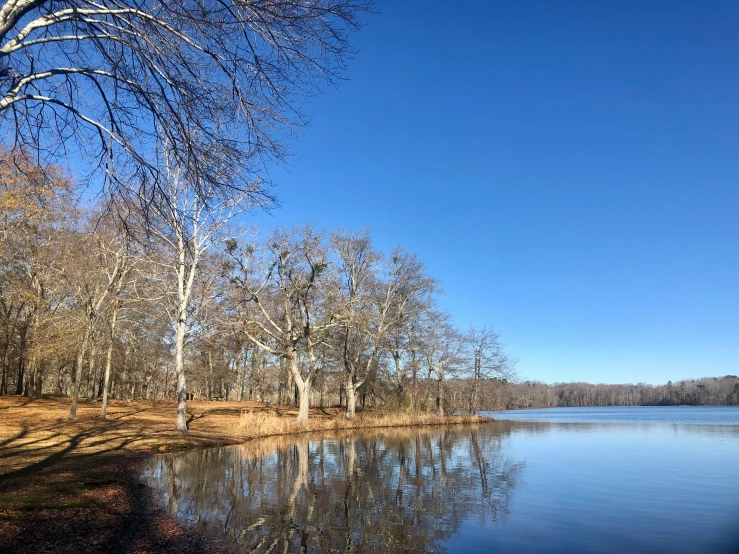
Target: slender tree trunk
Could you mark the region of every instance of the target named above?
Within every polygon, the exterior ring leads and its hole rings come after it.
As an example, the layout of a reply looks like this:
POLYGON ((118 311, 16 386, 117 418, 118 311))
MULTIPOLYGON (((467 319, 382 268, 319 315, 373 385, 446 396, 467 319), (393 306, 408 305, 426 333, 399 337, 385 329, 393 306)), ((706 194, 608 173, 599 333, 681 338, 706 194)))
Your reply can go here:
POLYGON ((6 335, 5 346, 3 354, 2 372, 2 376, 0 382, 0 395, 7 395, 7 381, 9 369, 10 357, 10 330, 11 326, 9 323, 6 331, 6 335))
POLYGON ((477 405, 478 389, 481 370, 480 368, 481 364, 480 354, 475 353, 474 366, 474 374, 472 386, 471 402, 470 407, 470 414, 475 415, 477 411, 477 405))
POLYGON ((107 414, 108 394, 110 382, 112 360, 112 356, 114 347, 115 333, 118 315, 119 303, 118 295, 121 287, 119 283, 117 291, 117 295, 113 305, 110 324, 110 342, 107 349, 104 375, 103 390, 103 395, 101 411, 101 418, 106 420, 107 414))
MULTIPOLYGON (((396 378, 398 382, 397 395, 398 405, 402 407, 403 399, 403 395, 405 390, 404 385, 404 377, 402 374, 400 361, 401 359, 400 352, 396 350, 392 352, 392 355, 394 362, 396 374, 396 378)), ((413 407, 414 398, 412 396, 411 401, 413 407)))
POLYGON ((416 357, 416 350, 412 348, 411 353, 411 359, 412 381, 412 410, 417 413, 418 410, 418 365, 416 357))
POLYGON ((75 365, 74 383, 72 389, 72 400, 69 415, 69 419, 76 419, 77 415, 77 409, 80 386, 82 378, 82 372, 85 352, 86 352, 90 336, 90 331, 91 323, 88 323, 88 327, 85 331, 81 347, 79 349, 75 365))
POLYGON ((31 324, 27 329, 26 351, 28 352, 28 361, 26 369, 26 387, 24 395, 34 397, 36 390, 35 386, 37 367, 37 353, 36 344, 38 329, 40 322, 40 314, 41 304, 43 300, 43 289, 40 281, 36 275, 32 279, 36 294, 33 305, 31 324))
POLYGON ((20 334, 20 347, 18 359, 18 366, 16 386, 16 390, 15 394, 19 395, 23 394, 23 388, 25 377, 26 360, 29 354, 27 350, 27 338, 29 330, 29 322, 27 321, 24 329, 20 334))
POLYGON ((236 385, 236 402, 242 402, 243 388, 243 381, 245 358, 243 347, 240 347, 238 353, 235 363, 236 363, 237 374, 236 385))
POLYGON ((207 353, 207 378, 206 382, 207 390, 207 397, 209 401, 212 400, 213 394, 213 390, 215 387, 215 380, 213 368, 212 351, 209 349, 207 353))
POLYGON ((24 370, 24 356, 20 354, 18 361, 18 369, 17 374, 16 389, 15 394, 20 396, 23 392, 24 370))
MULTIPOLYGON (((7 366, 4 362, 2 370, 2 375, 0 381, 0 395, 7 395, 7 366)), ((7 357, 6 353, 3 358, 7 357)))
POLYGON ((437 368, 437 395, 436 402, 439 415, 443 416, 445 415, 444 410, 443 385, 443 368, 440 362, 437 368))
POLYGON ((176 351, 175 370, 177 378, 177 398, 178 404, 177 409, 176 430, 182 433, 187 433, 186 408, 187 393, 184 366, 184 350, 185 328, 185 309, 180 309, 176 334, 176 351))
POLYGON ((286 405, 289 404, 290 398, 290 371, 287 367, 285 358, 280 358, 280 381, 278 387, 278 403, 286 405))
POLYGON ((89 374, 88 379, 89 379, 87 399, 88 403, 94 402, 95 398, 96 365, 97 351, 97 341, 94 337, 90 343, 89 366, 89 374))

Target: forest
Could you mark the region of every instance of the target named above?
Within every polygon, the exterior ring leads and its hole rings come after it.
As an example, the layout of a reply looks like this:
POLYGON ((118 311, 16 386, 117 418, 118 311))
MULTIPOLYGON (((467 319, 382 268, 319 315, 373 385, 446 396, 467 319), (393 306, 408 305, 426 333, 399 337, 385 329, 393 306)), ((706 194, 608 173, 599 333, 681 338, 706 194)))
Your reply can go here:
POLYGON ((508 409, 602 406, 658 406, 691 405, 698 406, 739 405, 739 378, 735 375, 727 375, 723 377, 711 377, 681 380, 674 383, 670 381, 664 385, 636 384, 592 384, 579 382, 547 384, 535 381, 512 382, 504 380, 494 379, 483 385, 484 397, 491 402, 484 409, 498 409, 494 406, 503 406, 508 409))
POLYGON ((78 402, 101 401, 104 418, 108 399, 177 399, 183 421, 187 399, 246 400, 283 404, 294 402, 300 407, 299 420, 308 419, 308 406, 344 405, 350 418, 358 407, 402 408, 411 411, 478 411, 483 402, 480 386, 487 378, 512 379, 514 366, 492 327, 459 331, 439 305, 440 283, 431 276, 416 255, 400 247, 385 253, 375 248, 368 229, 320 231, 310 226, 262 231, 244 226, 244 204, 239 199, 223 201, 213 196, 207 203, 194 193, 182 174, 172 172, 165 191, 167 202, 152 202, 145 213, 132 203, 126 221, 105 206, 82 200, 71 179, 58 168, 37 168, 29 156, 20 160, 6 151, 0 158, 0 231, 2 235, 0 275, 0 354, 2 358, 0 394, 71 396, 70 417, 75 417, 78 402), (448 386, 449 378, 465 385, 448 386))

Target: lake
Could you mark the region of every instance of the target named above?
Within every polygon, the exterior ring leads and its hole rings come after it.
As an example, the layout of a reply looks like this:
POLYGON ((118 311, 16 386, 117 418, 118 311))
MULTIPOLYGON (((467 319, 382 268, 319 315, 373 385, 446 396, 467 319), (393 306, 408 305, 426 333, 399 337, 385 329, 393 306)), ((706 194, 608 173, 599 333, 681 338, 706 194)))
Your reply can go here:
POLYGON ((247 445, 160 456, 151 461, 145 476, 171 514, 197 526, 205 535, 236 542, 241 550, 251 552, 493 552, 739 552, 739 407, 637 407, 633 408, 571 408, 493 413, 498 421, 486 425, 391 429, 364 433, 339 433, 255 441, 247 445))

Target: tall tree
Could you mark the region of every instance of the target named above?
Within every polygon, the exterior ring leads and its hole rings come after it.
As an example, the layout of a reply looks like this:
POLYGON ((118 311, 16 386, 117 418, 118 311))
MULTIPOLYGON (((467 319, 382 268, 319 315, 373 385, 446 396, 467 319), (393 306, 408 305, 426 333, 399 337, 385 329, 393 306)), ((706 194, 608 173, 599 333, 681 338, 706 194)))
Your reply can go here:
POLYGON ((263 258, 254 256, 256 249, 251 245, 239 254, 235 242, 228 248, 235 262, 232 281, 242 289, 246 301, 253 302, 256 308, 253 313, 259 316, 252 319, 245 325, 246 334, 257 347, 283 359, 298 390, 299 405, 298 422, 308 421, 311 388, 320 368, 318 349, 327 337, 327 331, 336 326, 341 309, 330 294, 335 287, 328 270, 322 235, 307 227, 295 232, 277 231, 269 240, 263 258), (299 357, 301 348, 309 361, 307 371, 301 371, 299 357))
POLYGON ((414 301, 425 295, 432 294, 436 285, 435 281, 426 274, 424 268, 415 255, 398 248, 389 255, 381 256, 375 264, 369 262, 374 256, 364 243, 364 238, 344 240, 340 236, 334 239, 345 275, 359 274, 369 273, 360 280, 344 279, 344 295, 348 296, 350 317, 343 319, 341 350, 343 354, 345 389, 347 400, 347 418, 355 417, 357 392, 373 375, 373 370, 392 330, 406 319, 409 309, 414 301), (360 260, 359 265, 353 260, 360 260))
MULTIPOLYGON (((165 187, 156 194, 150 208, 154 213, 150 221, 153 233, 159 240, 165 250, 164 261, 155 260, 166 269, 166 293, 171 299, 170 316, 175 332, 175 371, 177 382, 177 408, 176 429, 183 434, 187 432, 186 408, 187 392, 185 369, 185 343, 198 310, 204 306, 206 300, 204 296, 193 302, 198 277, 206 252, 215 244, 228 238, 227 230, 232 219, 250 207, 254 190, 243 190, 235 194, 225 194, 215 185, 198 182, 198 174, 189 173, 187 169, 177 165, 169 150, 164 150, 164 157, 168 178, 165 187)), ((224 152, 219 149, 211 152, 211 158, 222 161, 224 152)), ((142 218, 146 219, 147 214, 142 214, 142 218)))
POLYGON ((514 374, 514 363, 503 350, 499 333, 489 326, 484 326, 480 328, 470 328, 465 338, 467 362, 471 367, 469 403, 469 412, 475 414, 479 409, 479 394, 481 383, 484 379, 511 379, 514 374))
POLYGON ((427 321, 428 325, 425 331, 424 351, 430 379, 433 374, 435 382, 435 404, 439 414, 444 415, 445 411, 444 382, 450 374, 457 370, 461 361, 461 351, 463 343, 460 333, 451 325, 449 315, 443 312, 433 311, 428 316, 427 321))
POLYGON ((38 356, 42 338, 42 327, 47 325, 54 300, 49 293, 54 284, 49 270, 60 246, 60 229, 66 225, 73 210, 69 194, 73 188, 71 180, 56 166, 41 168, 26 150, 14 152, 0 149, 0 255, 3 261, 4 297, 13 300, 4 304, 8 313, 16 312, 26 321, 13 323, 21 334, 16 394, 39 395, 41 391, 41 374, 38 356))
MULTIPOLYGON (((76 418, 77 409, 83 372, 84 359, 103 312, 102 308, 112 293, 117 290, 118 283, 126 270, 128 245, 114 230, 106 229, 84 229, 78 230, 70 230, 70 235, 81 234, 80 238, 67 241, 65 256, 60 258, 55 265, 55 270, 68 284, 73 298, 78 307, 80 340, 76 357, 71 404, 69 415, 70 419, 76 418)), ((94 226, 94 222, 87 222, 90 227, 94 226)), ((94 363, 91 355, 90 360, 94 363)))

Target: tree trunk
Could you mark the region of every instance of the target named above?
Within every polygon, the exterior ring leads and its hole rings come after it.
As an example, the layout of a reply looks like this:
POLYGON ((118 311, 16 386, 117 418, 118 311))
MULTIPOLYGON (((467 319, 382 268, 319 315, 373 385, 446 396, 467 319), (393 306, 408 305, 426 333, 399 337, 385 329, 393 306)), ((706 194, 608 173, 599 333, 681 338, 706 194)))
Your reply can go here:
MULTIPOLYGON (((108 393, 110 382, 112 359, 112 355, 114 346, 115 334, 115 330, 117 322, 119 303, 118 297, 116 297, 115 301, 114 301, 110 324, 110 342, 107 349, 102 396, 101 418, 106 420, 108 397, 108 393)), ((120 291, 120 283, 119 281, 118 290, 118 294, 120 291)))
POLYGON ((32 385, 33 387, 32 396, 35 398, 41 398, 42 393, 43 381, 43 377, 47 362, 46 360, 41 360, 41 362, 37 364, 36 370, 34 373, 34 377, 32 385))
POLYGON ((477 411, 477 405, 478 387, 481 371, 480 367, 481 363, 480 355, 476 352, 474 363, 474 374, 472 386, 472 390, 470 408, 470 414, 475 415, 477 411))
POLYGON ((309 417, 310 393, 313 375, 309 374, 305 381, 300 374, 298 363, 298 357, 296 348, 289 348, 286 357, 287 365, 298 392, 298 408, 299 406, 297 421, 301 423, 306 423, 309 417))
POLYGON ((443 394, 443 382, 440 376, 437 381, 437 396, 436 400, 437 402, 437 407, 439 415, 443 416, 445 415, 444 410, 443 401, 444 403, 443 394))
POLYGON ((2 377, 0 381, 0 395, 7 395, 7 383, 9 370, 10 356, 10 332, 11 326, 9 323, 6 331, 6 335, 5 346, 3 355, 2 372, 2 377))
POLYGON ((16 386, 16 390, 15 394, 20 396, 23 392, 24 370, 23 355, 19 355, 18 366, 16 386))
MULTIPOLYGON (((401 359, 400 352, 396 350, 392 351, 392 356, 394 361, 397 383, 398 381, 397 392, 397 396, 398 406, 401 407, 403 403, 403 395, 405 390, 404 385, 404 377, 401 370, 401 366, 400 361, 401 359)), ((416 407, 414 405, 415 399, 413 397, 411 398, 412 408, 416 407)))
POLYGON ((38 329, 40 322, 40 311, 43 298, 43 289, 40 281, 35 274, 32 280, 36 293, 33 305, 31 324, 27 329, 26 351, 28 352, 28 362, 26 366, 26 374, 27 386, 24 395, 34 397, 36 390, 35 386, 37 367, 37 350, 36 346, 38 329))
POLYGON ((16 390, 15 394, 19 395, 23 394, 23 388, 25 373, 25 361, 27 357, 27 344, 28 322, 26 322, 25 329, 20 334, 20 347, 18 359, 18 366, 16 386, 16 390))
POLYGON ((243 392, 243 386, 244 366, 246 362, 246 357, 243 348, 239 348, 239 350, 236 361, 237 372, 236 387, 236 402, 242 402, 243 392))
POLYGON ((96 368, 97 346, 97 341, 94 337, 90 344, 89 365, 89 379, 87 399, 88 403, 94 402, 95 398, 95 384, 96 378, 95 374, 96 368))
POLYGON ((411 353, 412 382, 412 409, 414 412, 418 412, 418 364, 416 358, 416 350, 412 348, 411 353))
POLYGON ((289 403, 289 386, 290 382, 289 371, 286 367, 286 359, 283 357, 280 358, 280 369, 278 389, 278 398, 277 402, 281 405, 289 403))
POLYGON ((177 379, 177 401, 178 399, 176 426, 176 430, 182 433, 187 433, 188 430, 186 418, 186 403, 187 397, 186 382, 184 368, 184 352, 185 326, 185 313, 183 308, 179 314, 176 336, 176 355, 175 368, 177 379))
POLYGON ((69 415, 69 419, 76 419, 77 413, 76 415, 80 387, 82 376, 82 372, 84 357, 90 337, 90 323, 85 332, 81 346, 78 352, 75 368, 74 380, 72 394, 72 400, 69 415))
POLYGON ((347 418, 352 419, 355 417, 356 411, 356 392, 354 382, 354 378, 351 374, 346 377, 345 385, 346 399, 347 409, 346 414, 347 418))
POLYGON ((298 384, 299 400, 299 409, 297 421, 301 423, 307 423, 309 418, 310 397, 311 387, 311 383, 307 380, 302 387, 298 384))

